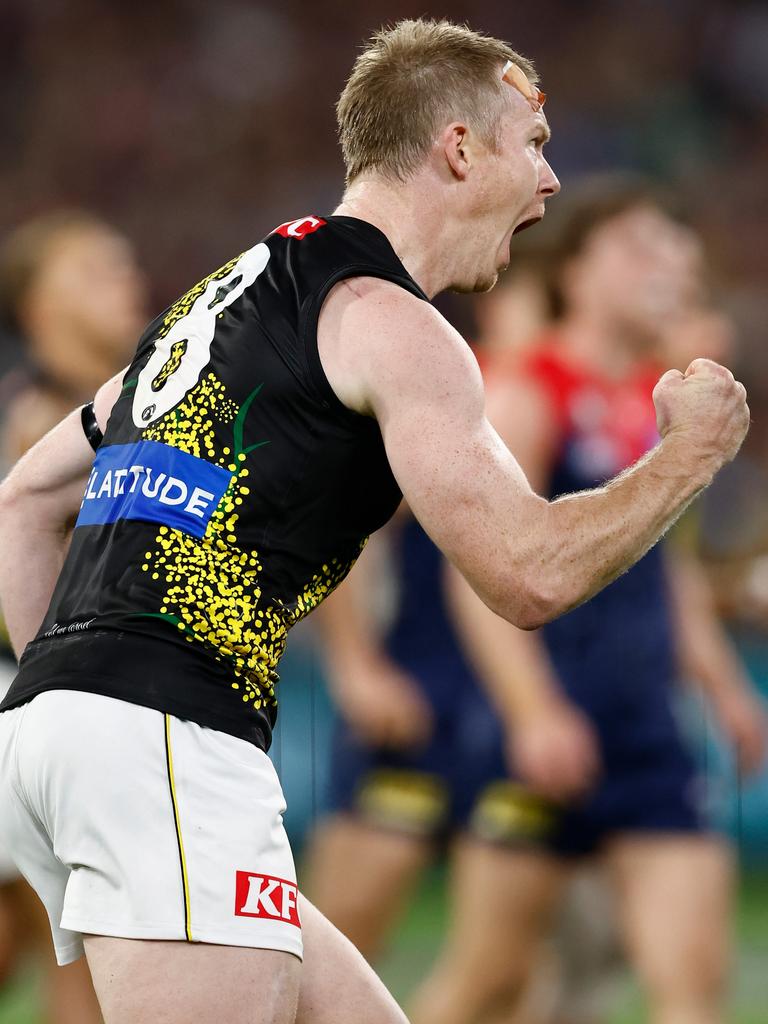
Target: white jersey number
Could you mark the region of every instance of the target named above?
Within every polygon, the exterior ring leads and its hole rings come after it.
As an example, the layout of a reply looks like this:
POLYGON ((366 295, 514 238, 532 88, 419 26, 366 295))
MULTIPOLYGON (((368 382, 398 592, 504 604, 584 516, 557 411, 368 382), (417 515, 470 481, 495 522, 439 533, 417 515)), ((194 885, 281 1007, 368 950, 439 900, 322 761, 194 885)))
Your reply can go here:
POLYGON ((133 423, 138 427, 146 427, 173 409, 198 382, 204 368, 208 363, 216 326, 217 315, 226 307, 239 298, 265 269, 270 257, 269 247, 260 242, 241 256, 226 276, 209 281, 203 292, 197 297, 187 314, 175 322, 167 334, 157 342, 154 351, 138 377, 132 408, 133 423))

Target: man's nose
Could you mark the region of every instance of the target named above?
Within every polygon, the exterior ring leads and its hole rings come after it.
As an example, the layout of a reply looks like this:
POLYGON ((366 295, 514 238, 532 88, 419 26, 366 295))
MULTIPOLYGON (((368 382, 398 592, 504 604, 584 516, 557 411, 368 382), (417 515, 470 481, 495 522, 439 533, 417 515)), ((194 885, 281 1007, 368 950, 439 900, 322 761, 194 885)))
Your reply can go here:
POLYGON ((542 196, 550 196, 557 195, 560 191, 561 187, 558 179, 548 162, 544 159, 544 169, 540 179, 539 191, 542 196))

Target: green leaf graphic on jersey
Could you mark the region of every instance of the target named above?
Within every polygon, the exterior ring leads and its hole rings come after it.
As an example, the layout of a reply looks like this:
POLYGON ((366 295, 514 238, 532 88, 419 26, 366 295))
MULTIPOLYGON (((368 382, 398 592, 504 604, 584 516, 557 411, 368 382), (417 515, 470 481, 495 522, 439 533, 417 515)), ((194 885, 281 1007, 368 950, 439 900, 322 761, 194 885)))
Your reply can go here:
POLYGON ((165 384, 167 379, 178 369, 182 358, 188 347, 188 339, 184 339, 173 345, 168 359, 155 378, 151 381, 151 388, 153 392, 159 391, 165 384))
POLYGON ((258 395, 263 387, 263 383, 257 386, 246 399, 240 408, 236 417, 233 430, 233 440, 235 456, 238 461, 240 461, 240 456, 245 455, 269 443, 268 439, 243 448, 243 440, 245 421, 246 416, 253 401, 258 395))

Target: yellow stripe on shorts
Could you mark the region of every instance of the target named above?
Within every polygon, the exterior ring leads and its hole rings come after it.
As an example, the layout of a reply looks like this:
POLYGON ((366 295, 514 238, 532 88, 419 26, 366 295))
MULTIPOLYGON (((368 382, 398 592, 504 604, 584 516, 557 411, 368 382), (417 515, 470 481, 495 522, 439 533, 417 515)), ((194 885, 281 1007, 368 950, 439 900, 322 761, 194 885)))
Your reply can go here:
POLYGON ((184 906, 184 917, 186 941, 194 942, 191 929, 191 917, 188 876, 181 829, 174 775, 172 750, 170 729, 171 725, 171 717, 165 713, 165 743, 167 770, 180 860, 184 906))

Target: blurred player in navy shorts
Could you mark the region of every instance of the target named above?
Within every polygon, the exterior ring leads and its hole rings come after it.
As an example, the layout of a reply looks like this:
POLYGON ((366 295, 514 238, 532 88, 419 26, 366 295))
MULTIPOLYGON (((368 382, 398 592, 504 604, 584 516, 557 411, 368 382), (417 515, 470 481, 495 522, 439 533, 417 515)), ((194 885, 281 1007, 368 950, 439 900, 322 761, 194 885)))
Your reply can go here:
MULTIPOLYGON (((764 715, 711 612, 696 565, 670 566, 671 554, 656 547, 631 571, 588 604, 533 634, 510 629, 493 614, 484 614, 453 573, 448 578, 448 598, 439 597, 440 561, 430 566, 426 537, 407 524, 400 537, 401 605, 384 652, 396 666, 378 665, 383 684, 371 703, 386 731, 387 707, 411 706, 410 750, 367 749, 353 730, 343 728, 335 752, 334 797, 337 816, 320 832, 313 863, 316 898, 373 953, 430 850, 429 840, 446 827, 458 829, 450 932, 436 968, 417 994, 410 1014, 415 1024, 469 1024, 501 1010, 524 1022, 552 1019, 522 1005, 574 865, 599 852, 616 884, 627 952, 647 991, 655 1023, 708 1024, 722 1020, 733 865, 726 844, 706 830, 701 785, 674 718, 675 681, 681 667, 708 690, 745 769, 757 766, 764 749, 764 715), (511 740, 505 739, 472 678, 482 678, 511 740), (415 688, 407 703, 396 698, 395 673, 415 688), (450 629, 455 615, 465 654, 450 629), (515 779, 506 778, 504 745, 515 779)), ((572 204, 551 271, 559 322, 531 348, 497 354, 485 365, 492 419, 541 492, 554 497, 613 477, 657 442, 651 392, 658 375, 653 354, 674 351, 674 329, 689 339, 712 315, 701 306, 700 254, 693 236, 662 213, 650 195, 630 184, 572 204)), ((366 658, 352 652, 344 663, 335 642, 331 674, 344 681, 366 658)), ((371 690, 375 687, 376 662, 368 659, 371 690)))
MULTIPOLYGON (((511 856, 490 847, 477 853, 473 877, 504 863, 509 874, 497 901, 472 901, 476 916, 464 935, 494 930, 496 944, 507 948, 508 985, 521 987, 530 968, 530 952, 547 933, 559 895, 574 861, 600 852, 616 885, 625 946, 648 996, 652 1020, 661 1024, 708 1024, 721 1021, 727 972, 733 863, 725 841, 708 832, 703 813, 703 789, 674 718, 675 683, 681 669, 707 691, 745 771, 758 767, 765 749, 765 716, 708 604, 698 568, 661 545, 594 600, 533 635, 497 627, 496 617, 483 615, 453 575, 452 592, 462 634, 506 719, 513 723, 512 761, 525 788, 507 782, 481 807, 475 826, 489 839, 519 840, 521 848, 511 856), (514 825, 520 807, 540 809, 538 827, 525 830, 514 825)), ((694 236, 664 215, 651 197, 633 185, 619 185, 574 201, 563 225, 551 272, 556 327, 523 357, 500 358, 485 369, 493 423, 515 450, 540 493, 558 495, 612 477, 657 441, 651 396, 658 350, 671 350, 676 327, 688 337, 695 317, 703 319, 700 256, 694 236)), ((454 933, 422 997, 426 1012, 415 1020, 469 1021, 472 1017, 443 1015, 438 1002, 450 998, 458 963, 472 958, 454 933)))

